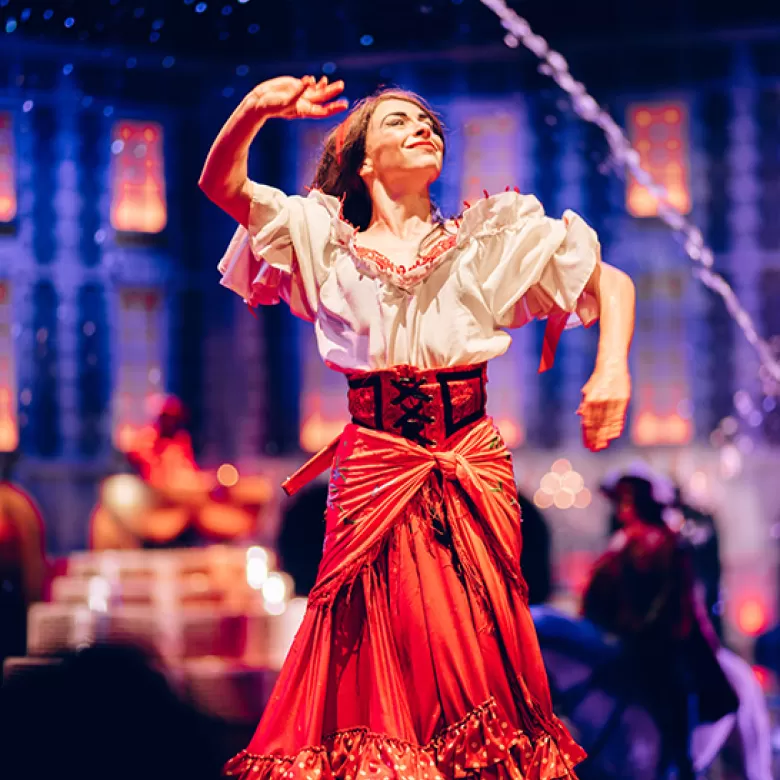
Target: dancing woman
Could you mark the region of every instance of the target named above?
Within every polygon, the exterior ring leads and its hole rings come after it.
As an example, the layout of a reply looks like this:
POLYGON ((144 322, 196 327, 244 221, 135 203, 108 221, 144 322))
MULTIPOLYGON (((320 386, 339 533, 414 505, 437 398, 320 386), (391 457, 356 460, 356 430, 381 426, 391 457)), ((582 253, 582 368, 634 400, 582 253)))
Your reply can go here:
POLYGON ((328 366, 346 375, 351 420, 341 435, 284 483, 288 494, 331 466, 324 555, 304 619, 251 744, 227 764, 226 773, 244 780, 510 778, 572 778, 583 753, 554 715, 520 568, 520 524, 511 457, 485 406, 486 362, 508 350, 511 330, 537 318, 548 318, 541 368, 551 365, 557 339, 573 313, 587 326, 600 318, 599 355, 580 404, 585 445, 596 452, 622 433, 630 390, 628 355, 634 320, 634 287, 628 276, 601 262, 596 235, 574 212, 560 220, 548 218, 536 198, 507 191, 470 205, 457 219, 441 219, 428 192, 441 171, 445 145, 440 120, 419 96, 388 90, 360 102, 328 137, 309 197, 291 196, 247 179, 247 153, 254 136, 269 118, 327 117, 346 109, 342 82, 284 77, 262 83, 246 96, 215 139, 199 182, 206 195, 241 224, 219 266, 223 283, 252 305, 287 302, 295 315, 314 323, 320 354, 328 366))

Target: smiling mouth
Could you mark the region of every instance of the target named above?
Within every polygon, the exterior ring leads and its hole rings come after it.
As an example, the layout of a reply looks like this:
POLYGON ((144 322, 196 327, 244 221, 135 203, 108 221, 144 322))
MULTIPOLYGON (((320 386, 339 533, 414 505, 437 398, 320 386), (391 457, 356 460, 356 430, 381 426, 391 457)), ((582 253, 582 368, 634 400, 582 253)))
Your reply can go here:
POLYGON ((417 143, 419 144, 414 144, 407 148, 425 148, 436 152, 436 147, 430 143, 417 143))

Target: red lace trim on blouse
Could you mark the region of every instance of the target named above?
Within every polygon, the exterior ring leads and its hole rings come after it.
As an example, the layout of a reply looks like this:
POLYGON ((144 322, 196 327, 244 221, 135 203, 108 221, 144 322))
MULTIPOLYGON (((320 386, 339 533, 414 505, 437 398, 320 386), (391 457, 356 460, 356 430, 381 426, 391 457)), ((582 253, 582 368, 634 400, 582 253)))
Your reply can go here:
POLYGON ((354 244, 354 250, 361 260, 368 261, 375 265, 379 271, 401 279, 405 279, 420 275, 421 271, 427 272, 432 264, 448 251, 456 245, 457 237, 453 235, 447 235, 436 240, 428 252, 418 257, 414 264, 406 268, 393 262, 385 255, 377 250, 354 244))

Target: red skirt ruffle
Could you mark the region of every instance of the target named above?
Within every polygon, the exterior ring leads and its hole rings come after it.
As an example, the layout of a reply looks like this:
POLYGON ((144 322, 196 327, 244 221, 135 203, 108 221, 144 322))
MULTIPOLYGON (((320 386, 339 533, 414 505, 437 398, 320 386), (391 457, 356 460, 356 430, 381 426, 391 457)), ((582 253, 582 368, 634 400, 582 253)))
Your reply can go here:
POLYGON ((507 721, 501 721, 495 702, 491 700, 473 711, 462 721, 447 728, 427 745, 421 746, 359 728, 335 733, 326 737, 322 745, 303 749, 296 756, 260 756, 243 750, 226 765, 226 774, 241 780, 289 780, 293 778, 313 778, 325 780, 370 778, 374 780, 395 780, 400 777, 418 780, 443 780, 451 778, 490 778, 494 780, 544 780, 573 777, 572 767, 583 755, 560 725, 556 739, 546 734, 533 741, 528 735, 512 729, 507 721))

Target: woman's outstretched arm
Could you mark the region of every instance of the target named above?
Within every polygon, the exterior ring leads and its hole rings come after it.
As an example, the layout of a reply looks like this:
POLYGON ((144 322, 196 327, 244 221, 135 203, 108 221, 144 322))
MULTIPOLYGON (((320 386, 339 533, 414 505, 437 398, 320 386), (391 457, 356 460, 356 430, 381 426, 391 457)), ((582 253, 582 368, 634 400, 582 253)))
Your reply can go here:
POLYGON ((600 311, 599 323, 600 331, 597 357, 594 372, 583 388, 583 399, 578 411, 582 419, 584 445, 594 452, 606 448, 610 441, 619 437, 624 428, 628 404, 631 396, 631 383, 628 365, 628 355, 634 331, 635 309, 635 290, 633 282, 626 274, 614 267, 602 262, 597 267, 589 284, 590 291, 598 298, 600 311))
POLYGON ((248 228, 251 198, 247 168, 249 148, 254 138, 267 119, 274 117, 290 118, 327 117, 344 110, 348 106, 345 100, 333 100, 345 89, 341 80, 330 84, 324 76, 318 83, 311 75, 300 79, 284 76, 261 83, 247 94, 219 132, 208 154, 199 181, 199 186, 212 201, 241 224, 248 228))

